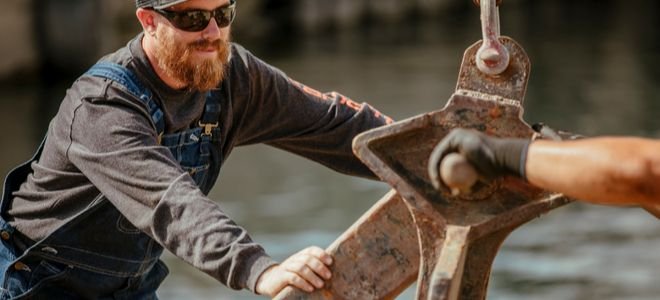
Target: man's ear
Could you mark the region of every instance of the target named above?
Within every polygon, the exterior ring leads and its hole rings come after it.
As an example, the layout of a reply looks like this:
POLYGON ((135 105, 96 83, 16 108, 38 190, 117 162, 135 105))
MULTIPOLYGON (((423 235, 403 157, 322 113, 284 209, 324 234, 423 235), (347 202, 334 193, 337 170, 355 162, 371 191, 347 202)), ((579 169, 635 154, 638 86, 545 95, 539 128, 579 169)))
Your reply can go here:
POLYGON ((145 33, 151 35, 155 34, 156 30, 155 18, 154 17, 154 12, 151 10, 146 9, 142 8, 138 8, 136 11, 136 16, 142 26, 145 33))

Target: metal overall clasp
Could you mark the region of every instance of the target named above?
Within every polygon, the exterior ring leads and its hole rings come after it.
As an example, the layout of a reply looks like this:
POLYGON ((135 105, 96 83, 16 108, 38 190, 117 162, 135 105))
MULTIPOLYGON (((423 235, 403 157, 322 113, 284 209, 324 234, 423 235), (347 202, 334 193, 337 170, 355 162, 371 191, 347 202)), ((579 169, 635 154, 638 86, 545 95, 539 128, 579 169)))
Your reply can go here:
POLYGON ((204 123, 200 120, 198 123, 198 124, 202 129, 203 127, 203 131, 202 135, 208 136, 212 136, 212 131, 213 129, 218 127, 219 123, 220 122, 210 123, 204 123))

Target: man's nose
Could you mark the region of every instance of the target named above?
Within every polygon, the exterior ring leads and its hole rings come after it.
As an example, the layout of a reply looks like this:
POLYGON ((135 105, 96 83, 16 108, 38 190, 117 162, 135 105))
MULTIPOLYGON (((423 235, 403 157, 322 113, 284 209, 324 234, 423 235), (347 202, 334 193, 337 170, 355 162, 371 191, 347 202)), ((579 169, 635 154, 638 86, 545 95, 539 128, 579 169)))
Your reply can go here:
POLYGON ((207 26, 202 32, 202 38, 206 39, 207 40, 212 41, 220 39, 222 34, 222 30, 218 25, 215 19, 216 18, 212 18, 207 26))

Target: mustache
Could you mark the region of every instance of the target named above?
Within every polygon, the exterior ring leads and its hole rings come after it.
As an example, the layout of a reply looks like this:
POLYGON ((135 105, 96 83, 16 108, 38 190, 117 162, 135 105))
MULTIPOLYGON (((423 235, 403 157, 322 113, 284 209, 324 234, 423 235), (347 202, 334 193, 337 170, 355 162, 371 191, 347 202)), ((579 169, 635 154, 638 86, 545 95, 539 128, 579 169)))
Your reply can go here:
POLYGON ((214 40, 212 41, 204 39, 202 39, 190 43, 188 46, 189 48, 197 50, 198 49, 206 49, 210 48, 221 49, 226 43, 226 42, 220 39, 214 40))

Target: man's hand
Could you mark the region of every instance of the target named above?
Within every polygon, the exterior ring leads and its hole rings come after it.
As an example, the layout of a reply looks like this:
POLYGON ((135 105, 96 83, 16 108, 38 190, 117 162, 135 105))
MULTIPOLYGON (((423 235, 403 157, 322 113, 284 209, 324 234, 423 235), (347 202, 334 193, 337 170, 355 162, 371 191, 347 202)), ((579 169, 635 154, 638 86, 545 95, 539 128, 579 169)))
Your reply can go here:
POLYGON ((472 164, 482 177, 488 180, 505 175, 516 175, 524 178, 525 158, 529 141, 522 139, 500 138, 489 136, 475 130, 463 129, 454 129, 438 144, 432 152, 429 161, 428 169, 429 175, 436 188, 440 188, 439 184, 443 184, 439 175, 439 167, 444 157, 450 153, 456 152, 462 155, 472 164))
POLYGON ((256 290, 257 293, 271 297, 276 296, 287 284, 307 292, 313 292, 315 288, 323 288, 326 280, 330 279, 332 275, 329 267, 333 261, 332 257, 319 247, 308 247, 286 259, 285 261, 278 265, 273 266, 264 271, 257 281, 256 290))

